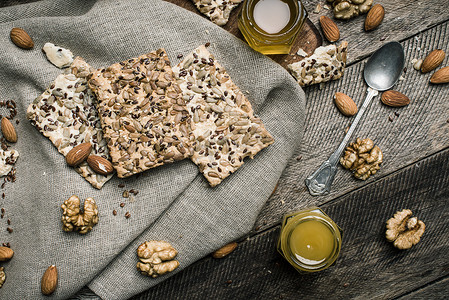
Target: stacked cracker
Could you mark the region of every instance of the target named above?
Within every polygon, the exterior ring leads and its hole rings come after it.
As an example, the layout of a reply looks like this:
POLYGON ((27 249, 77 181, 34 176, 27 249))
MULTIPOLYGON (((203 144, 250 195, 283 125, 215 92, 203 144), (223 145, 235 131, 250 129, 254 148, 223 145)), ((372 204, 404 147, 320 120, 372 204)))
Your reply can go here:
MULTIPOLYGON (((61 74, 56 79, 44 93, 35 99, 33 103, 27 108, 27 117, 36 128, 54 144, 60 153, 66 156, 72 148, 82 143, 89 142, 92 144, 92 154, 109 159, 108 149, 101 128, 96 108, 96 99, 88 87, 87 82, 93 70, 82 58, 77 57, 70 66, 69 70, 70 74, 61 74)), ((88 165, 87 162, 83 162, 74 169, 93 186, 99 189, 113 176, 111 175, 105 176, 94 172, 88 165)))
MULTIPOLYGON (((91 142, 94 154, 110 159, 119 177, 127 177, 161 165, 190 157, 199 168, 211 186, 216 186, 241 166, 245 157, 253 158, 260 150, 275 142, 259 118, 255 117, 250 102, 233 82, 223 67, 217 63, 204 45, 195 50, 172 70, 166 51, 162 49, 94 71, 80 58, 76 58, 70 68, 71 74, 58 76, 54 83, 29 106, 27 116, 42 133, 51 140, 61 153, 66 156, 73 147, 84 142, 91 142)), ((100 188, 113 175, 105 176, 96 173, 84 162, 75 169, 94 186, 100 188)))
POLYGON ((164 49, 160 49, 154 52, 114 64, 107 68, 95 71, 88 84, 96 94, 99 100, 98 107, 100 119, 104 134, 107 139, 113 166, 117 171, 118 177, 127 177, 158 166, 187 158, 190 154, 190 119, 180 90, 174 80, 168 57, 164 49))
POLYGON ((187 107, 192 119, 192 129, 195 140, 192 145, 194 150, 191 160, 198 165, 201 171, 211 186, 215 186, 241 166, 245 157, 252 158, 261 150, 275 141, 265 128, 260 119, 254 116, 253 110, 249 101, 240 90, 232 81, 224 68, 217 63, 213 55, 207 50, 205 46, 201 46, 188 55, 174 70, 177 82, 183 92, 184 98, 187 102, 187 107))

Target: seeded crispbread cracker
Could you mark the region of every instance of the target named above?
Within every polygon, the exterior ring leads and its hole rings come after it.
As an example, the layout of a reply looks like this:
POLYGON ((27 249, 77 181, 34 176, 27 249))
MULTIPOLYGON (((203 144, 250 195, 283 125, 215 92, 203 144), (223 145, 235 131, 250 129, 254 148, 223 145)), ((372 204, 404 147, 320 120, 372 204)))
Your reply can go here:
POLYGON ((160 49, 151 53, 114 64, 107 68, 95 71, 89 82, 90 87, 94 90, 98 98, 98 109, 104 134, 107 139, 113 165, 119 177, 127 177, 145 170, 186 158, 190 155, 190 118, 185 106, 185 102, 182 98, 181 91, 174 80, 168 57, 164 49, 160 49))
POLYGON ((199 11, 211 19, 211 21, 220 26, 225 25, 228 21, 231 11, 240 4, 244 0, 192 0, 196 6, 199 11))
MULTIPOLYGON (((71 149, 77 145, 86 142, 92 143, 92 154, 101 156, 109 160, 109 156, 106 141, 103 136, 96 107, 96 99, 92 91, 88 88, 87 81, 93 70, 82 58, 77 57, 70 66, 68 74, 60 74, 46 91, 38 97, 29 106, 27 110, 27 117, 36 128, 55 145, 60 153, 66 156, 71 149)), ((96 173, 88 166, 85 161, 74 169, 98 190, 114 175, 105 176, 96 173)))
POLYGON ((4 176, 8 175, 19 156, 19 155, 18 151, 12 149, 10 150, 6 150, 0 149, 0 176, 4 176))
POLYGON ((188 101, 187 106, 192 119, 192 129, 195 141, 192 145, 193 149, 192 161, 197 165, 211 186, 216 186, 241 166, 245 157, 252 158, 261 150, 274 142, 273 138, 265 128, 261 120, 254 116, 250 102, 233 82, 223 67, 215 61, 214 56, 207 50, 205 46, 201 46, 188 55, 174 70, 177 82, 183 92, 184 100, 188 101))
POLYGON ((291 73, 296 79, 301 86, 305 86, 329 81, 338 79, 342 77, 345 69, 348 43, 344 40, 339 46, 333 45, 324 46, 317 48, 311 56, 297 62, 288 65, 288 68, 291 73))

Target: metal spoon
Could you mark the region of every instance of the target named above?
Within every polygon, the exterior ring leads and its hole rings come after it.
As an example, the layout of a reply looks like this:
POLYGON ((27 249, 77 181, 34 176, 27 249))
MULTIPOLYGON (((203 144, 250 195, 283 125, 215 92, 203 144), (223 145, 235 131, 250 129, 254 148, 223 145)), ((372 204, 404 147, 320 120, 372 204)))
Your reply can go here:
POLYGON ((323 195, 329 193, 331 189, 331 185, 335 177, 337 170, 337 165, 342 153, 350 139, 359 121, 373 98, 378 95, 378 91, 384 91, 390 89, 398 80, 403 70, 404 64, 404 53, 403 48, 399 42, 391 42, 386 44, 375 52, 369 59, 364 68, 364 79, 368 86, 368 93, 364 102, 338 149, 310 176, 305 181, 311 195, 323 195))

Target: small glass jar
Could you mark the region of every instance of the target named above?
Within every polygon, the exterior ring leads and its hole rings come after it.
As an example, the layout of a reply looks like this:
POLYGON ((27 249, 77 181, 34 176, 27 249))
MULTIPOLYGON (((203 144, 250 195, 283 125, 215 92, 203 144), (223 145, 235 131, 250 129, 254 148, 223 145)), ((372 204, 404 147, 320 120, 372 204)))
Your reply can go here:
POLYGON ((277 248, 278 252, 297 270, 301 272, 314 272, 324 270, 333 264, 336 260, 340 252, 343 232, 331 218, 324 213, 321 209, 315 207, 309 209, 289 214, 284 216, 283 220, 277 248))
MULTIPOLYGON (((290 51, 293 44, 307 17, 307 13, 300 0, 276 0, 288 5, 290 17, 287 24, 279 32, 273 33, 268 33, 261 28, 256 22, 254 15, 254 11, 257 4, 261 1, 267 1, 265 0, 245 0, 239 15, 238 22, 238 27, 248 43, 253 49, 264 54, 288 54, 290 51)), ((267 0, 271 2, 275 0, 267 0)))

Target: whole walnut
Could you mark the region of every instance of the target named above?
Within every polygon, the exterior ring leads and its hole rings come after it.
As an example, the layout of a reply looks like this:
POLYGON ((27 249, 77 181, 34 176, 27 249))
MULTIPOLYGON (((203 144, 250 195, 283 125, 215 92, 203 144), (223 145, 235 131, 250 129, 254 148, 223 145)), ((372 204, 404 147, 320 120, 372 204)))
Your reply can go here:
POLYGON ((152 240, 145 242, 138 247, 137 252, 140 262, 137 263, 137 269, 143 274, 155 278, 166 273, 170 272, 174 270, 179 266, 179 262, 176 260, 174 260, 178 252, 169 243, 165 241, 160 241, 152 240))
POLYGON ((363 14, 367 13, 373 4, 373 0, 326 0, 330 3, 332 3, 334 15, 336 19, 348 20, 357 16, 363 14))
POLYGON ((343 157, 340 158, 340 162, 343 167, 350 170, 354 172, 354 176, 359 179, 364 180, 368 179, 372 175, 376 174, 376 172, 380 169, 380 165, 383 160, 383 154, 378 146, 374 146, 374 142, 369 138, 361 140, 362 139, 357 138, 356 142, 350 143, 348 147, 346 147, 343 157))
POLYGON ((422 221, 417 219, 416 217, 412 217, 412 211, 408 209, 405 209, 401 211, 397 211, 393 217, 387 221, 386 225, 387 229, 386 233, 386 237, 388 241, 392 242, 395 247, 402 250, 410 248, 418 243, 425 230, 425 225, 422 221))
POLYGON ((99 219, 98 214, 98 208, 93 198, 87 198, 84 203, 84 208, 82 212, 80 209, 80 199, 75 195, 73 195, 62 204, 61 207, 63 210, 62 222, 63 224, 63 230, 67 232, 77 231, 81 234, 85 234, 92 230, 93 226, 97 224, 99 219))

